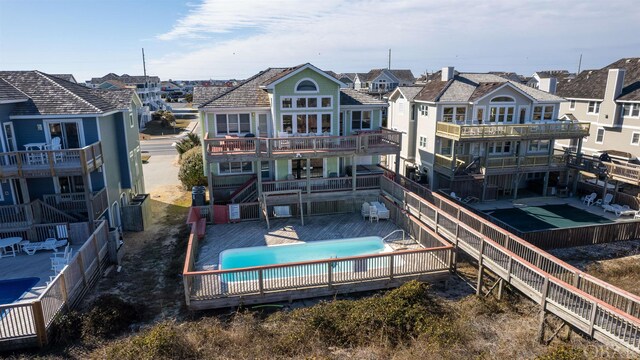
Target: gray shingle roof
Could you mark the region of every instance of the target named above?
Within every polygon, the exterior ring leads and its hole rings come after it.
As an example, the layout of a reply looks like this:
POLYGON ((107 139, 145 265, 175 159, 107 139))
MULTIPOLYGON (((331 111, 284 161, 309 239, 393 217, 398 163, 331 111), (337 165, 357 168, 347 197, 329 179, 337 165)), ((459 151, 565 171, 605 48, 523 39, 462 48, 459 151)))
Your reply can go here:
POLYGON ((113 104, 116 108, 120 110, 124 110, 129 109, 131 102, 133 97, 136 93, 134 89, 92 89, 94 93, 113 104))
POLYGON ((65 80, 70 82, 77 83, 76 79, 75 78, 72 74, 51 74, 51 75, 65 80))
POLYGON ((19 104, 13 108, 11 115, 39 115, 90 114, 105 113, 116 109, 115 105, 94 93, 92 89, 46 74, 36 71, 0 71, 0 78, 13 86, 29 97, 28 101, 19 104))
POLYGON ((446 88, 453 80, 451 80, 446 82, 438 80, 434 80, 429 82, 425 84, 419 92, 414 98, 416 100, 433 102, 437 101, 442 93, 446 88))
POLYGON ((207 101, 202 103, 198 108, 225 108, 248 107, 270 107, 269 99, 267 91, 259 87, 274 77, 283 72, 290 70, 290 68, 269 68, 259 73, 239 84, 223 94, 217 95, 207 101))
POLYGON ((366 105, 386 105, 385 101, 377 99, 365 93, 352 89, 340 89, 340 105, 343 106, 366 105))
POLYGON ((0 78, 0 102, 5 101, 13 101, 26 100, 28 97, 10 84, 0 78))
POLYGON ((596 99, 603 99, 605 91, 609 69, 625 69, 625 75, 622 91, 617 100, 640 101, 640 58, 623 58, 599 70, 586 70, 577 75, 574 80, 559 82, 557 89, 557 94, 567 98, 596 99))
POLYGON ((357 74, 361 81, 366 82, 370 82, 374 80, 384 72, 388 71, 392 74, 402 82, 414 83, 415 78, 410 70, 402 69, 393 69, 389 70, 385 69, 373 69, 366 73, 357 73, 357 74))
POLYGON ((208 101, 232 89, 232 87, 216 86, 195 86, 193 92, 193 103, 196 107, 203 103, 208 101))
POLYGON ((411 70, 405 69, 391 69, 390 71, 402 82, 410 83, 414 83, 415 81, 415 77, 412 72, 411 70))
POLYGON ((398 88, 406 99, 410 101, 412 101, 420 92, 423 88, 423 86, 400 86, 398 88))

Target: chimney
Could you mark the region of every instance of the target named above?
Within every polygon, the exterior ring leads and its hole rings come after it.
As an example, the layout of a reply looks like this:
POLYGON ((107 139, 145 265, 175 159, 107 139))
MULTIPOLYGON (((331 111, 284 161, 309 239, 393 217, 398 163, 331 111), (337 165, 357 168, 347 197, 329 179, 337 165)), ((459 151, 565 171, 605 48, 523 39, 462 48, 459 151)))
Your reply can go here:
POLYGON ((539 90, 541 90, 547 92, 551 94, 555 94, 557 86, 557 80, 554 76, 549 78, 544 78, 540 79, 539 86, 539 90))
POLYGON ((623 86, 625 74, 625 69, 609 69, 608 71, 603 102, 601 104, 598 120, 598 124, 606 126, 613 126, 619 118, 620 109, 614 100, 621 94, 623 86))
POLYGON ((446 82, 452 79, 454 75, 454 67, 450 66, 448 67, 446 67, 442 68, 441 75, 441 80, 446 82))

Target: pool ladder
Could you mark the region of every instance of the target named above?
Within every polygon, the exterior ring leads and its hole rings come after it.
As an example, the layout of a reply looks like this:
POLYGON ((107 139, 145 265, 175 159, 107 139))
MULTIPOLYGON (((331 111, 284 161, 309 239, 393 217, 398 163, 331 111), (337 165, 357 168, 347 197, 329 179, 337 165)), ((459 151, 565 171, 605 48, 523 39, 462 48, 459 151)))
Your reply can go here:
POLYGON ((383 238, 383 242, 387 243, 387 238, 388 238, 395 233, 400 232, 402 233, 402 240, 404 243, 405 239, 405 231, 401 229, 397 229, 399 230, 395 230, 390 233, 383 238))

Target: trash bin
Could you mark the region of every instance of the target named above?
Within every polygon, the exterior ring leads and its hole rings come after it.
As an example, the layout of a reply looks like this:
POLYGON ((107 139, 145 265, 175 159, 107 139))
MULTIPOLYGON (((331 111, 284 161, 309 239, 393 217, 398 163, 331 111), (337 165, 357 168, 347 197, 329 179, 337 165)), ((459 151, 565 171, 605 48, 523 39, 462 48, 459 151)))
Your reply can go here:
POLYGON ((192 189, 192 206, 204 206, 205 204, 206 191, 204 186, 194 186, 192 189))

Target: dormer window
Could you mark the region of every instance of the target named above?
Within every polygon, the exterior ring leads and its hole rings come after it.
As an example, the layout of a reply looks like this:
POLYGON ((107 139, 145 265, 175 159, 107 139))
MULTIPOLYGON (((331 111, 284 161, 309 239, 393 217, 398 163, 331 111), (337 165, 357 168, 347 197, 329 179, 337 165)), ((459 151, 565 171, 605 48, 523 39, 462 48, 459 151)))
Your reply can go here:
POLYGON ((303 79, 296 84, 296 92, 316 92, 318 91, 318 87, 316 83, 312 80, 310 79, 303 79))

